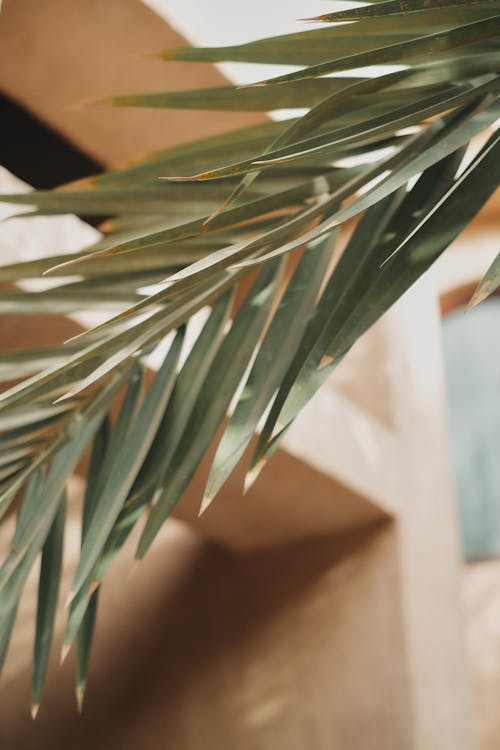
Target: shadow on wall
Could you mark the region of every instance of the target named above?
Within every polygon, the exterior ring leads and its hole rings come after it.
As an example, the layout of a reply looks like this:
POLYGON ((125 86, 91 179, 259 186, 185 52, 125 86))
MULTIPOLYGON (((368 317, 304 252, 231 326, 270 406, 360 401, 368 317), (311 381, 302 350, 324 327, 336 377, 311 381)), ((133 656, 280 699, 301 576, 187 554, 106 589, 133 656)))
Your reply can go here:
MULTIPOLYGON (((236 556, 208 544, 200 545, 183 525, 173 521, 168 537, 143 563, 131 579, 125 575, 129 560, 111 581, 114 590, 105 590, 84 715, 77 716, 72 693, 72 663, 59 668, 53 657, 46 694, 36 723, 29 720, 29 675, 26 670, 3 688, 0 746, 3 750, 45 750, 62 747, 81 748, 159 748, 167 745, 184 750, 195 748, 224 746, 246 749, 272 747, 273 737, 290 750, 303 748, 306 737, 287 737, 287 715, 296 710, 305 712, 305 733, 315 730, 314 710, 325 714, 329 704, 342 715, 345 703, 352 706, 353 696, 340 699, 344 689, 349 693, 349 677, 341 687, 342 653, 354 659, 348 642, 368 620, 364 609, 355 613, 343 599, 361 594, 357 589, 375 585, 372 550, 388 543, 387 531, 375 528, 347 536, 304 542, 281 550, 236 556), (323 695, 320 704, 309 694, 316 689, 323 695), (326 669, 329 660, 338 663, 339 670, 326 669)), ((384 648, 373 649, 367 638, 359 644, 359 662, 380 669, 384 656, 384 648)), ((397 615, 387 613, 396 644, 398 639, 397 615)), ((385 569, 379 571, 388 586, 396 586, 385 569)), ((404 712, 393 721, 403 727, 406 721, 404 712)), ((352 667, 360 673, 356 655, 352 667)), ((388 695, 386 700, 393 705, 395 696, 388 695)), ((344 722, 355 727, 352 716, 344 722)), ((376 712, 378 700, 371 698, 376 712)))

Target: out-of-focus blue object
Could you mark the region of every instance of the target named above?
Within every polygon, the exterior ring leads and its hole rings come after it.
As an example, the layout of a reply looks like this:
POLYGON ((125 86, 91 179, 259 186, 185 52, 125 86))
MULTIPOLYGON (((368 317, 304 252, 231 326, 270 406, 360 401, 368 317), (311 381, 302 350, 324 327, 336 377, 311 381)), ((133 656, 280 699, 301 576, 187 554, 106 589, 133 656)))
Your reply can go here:
POLYGON ((447 384, 451 451, 456 493, 458 501, 464 555, 467 561, 500 557, 500 297, 491 297, 467 313, 462 307, 448 314, 443 320, 443 331, 447 384))

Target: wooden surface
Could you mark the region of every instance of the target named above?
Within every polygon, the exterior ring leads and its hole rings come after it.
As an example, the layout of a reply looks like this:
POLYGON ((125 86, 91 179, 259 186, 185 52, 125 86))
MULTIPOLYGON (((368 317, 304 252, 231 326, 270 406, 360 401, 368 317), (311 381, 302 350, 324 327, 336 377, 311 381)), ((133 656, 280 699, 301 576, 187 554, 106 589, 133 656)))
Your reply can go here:
POLYGON ((466 750, 477 746, 472 727, 471 693, 466 665, 463 615, 460 599, 461 552, 458 540, 458 523, 449 468, 439 305, 430 278, 423 277, 386 316, 393 346, 392 389, 395 405, 398 452, 391 457, 397 465, 397 483, 395 488, 401 504, 398 518, 401 591, 407 652, 410 670, 414 727, 414 747, 423 750, 466 750))
MULTIPOLYGON (((237 556, 201 541, 184 524, 169 523, 151 553, 128 577, 131 546, 119 559, 105 585, 90 675, 90 688, 83 716, 76 716, 72 688, 73 654, 61 669, 57 662, 60 634, 53 654, 46 694, 36 722, 29 720, 29 648, 34 601, 26 598, 15 633, 17 661, 12 659, 0 687, 0 746, 15 750, 67 747, 136 750, 174 747, 183 750, 228 747, 248 750, 353 748, 381 750, 413 748, 410 688, 401 606, 396 529, 391 525, 337 538, 329 537, 251 554, 237 556)), ((67 588, 75 561, 68 546, 65 582, 67 588)), ((73 496, 81 490, 73 483, 73 496)))
POLYGON ((264 116, 245 113, 194 112, 166 110, 116 109, 106 106, 74 106, 119 94, 204 87, 222 85, 226 81, 214 66, 163 62, 143 56, 167 47, 185 44, 185 40, 138 0, 24 0, 4 0, 0 25, 0 90, 9 95, 101 163, 111 167, 151 151, 262 120, 264 116))

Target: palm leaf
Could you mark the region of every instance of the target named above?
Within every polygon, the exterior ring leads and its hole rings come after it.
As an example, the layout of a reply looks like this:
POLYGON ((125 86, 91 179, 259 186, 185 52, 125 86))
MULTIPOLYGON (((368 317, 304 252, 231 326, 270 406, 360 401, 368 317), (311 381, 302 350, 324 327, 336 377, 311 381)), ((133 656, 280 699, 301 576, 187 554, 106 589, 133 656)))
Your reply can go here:
POLYGON ((36 717, 46 675, 50 650, 54 628, 62 566, 65 516, 65 501, 63 500, 60 505, 43 547, 40 570, 38 600, 34 654, 33 660, 34 664, 32 692, 32 714, 36 717))
MULTIPOLYGON (((56 190, 0 196, 1 200, 32 209, 30 216, 70 213, 107 216, 101 239, 81 252, 0 266, 0 281, 14 283, 51 273, 52 286, 34 292, 12 287, 0 294, 0 313, 66 314, 89 309, 109 314, 103 323, 62 345, 4 352, 0 378, 21 380, 0 395, 0 515, 7 512, 22 492, 11 548, 0 567, 0 665, 5 658, 24 584, 38 557, 42 556, 32 699, 38 705, 46 672, 59 586, 65 485, 87 446, 93 446, 82 514, 81 548, 64 638, 64 650, 77 640, 77 698, 81 705, 86 685, 100 586, 110 564, 148 508, 136 555, 144 556, 224 423, 205 493, 204 507, 212 500, 243 455, 260 422, 264 420, 246 480, 251 484, 295 418, 358 338, 418 279, 474 216, 498 186, 500 155, 496 123, 500 116, 500 25, 497 0, 383 0, 320 16, 329 26, 223 48, 178 48, 160 53, 163 60, 231 61, 301 66, 259 85, 117 95, 110 102, 117 106, 266 111, 283 108, 306 108, 306 114, 279 122, 267 122, 169 148, 130 165, 56 190), (328 260, 336 249, 337 228, 354 219, 357 224, 333 271, 328 260), (166 347, 163 363, 148 388, 144 374, 147 358, 158 345, 166 347), (234 291, 259 270, 237 311, 233 310, 234 291), (283 274, 290 253, 303 253, 293 274, 283 274), (193 335, 183 364, 179 360, 186 325, 193 335), (486 145, 473 157, 467 145, 481 137, 486 145), (396 73, 371 67, 387 64, 402 66, 396 73), (207 321, 195 331, 198 313, 207 321)), ((494 260, 470 303, 479 302, 500 285, 499 259, 494 260)))
POLYGON ((487 271, 484 277, 476 289, 470 301, 469 308, 477 304, 478 304, 496 291, 500 285, 500 254, 498 254, 487 271))

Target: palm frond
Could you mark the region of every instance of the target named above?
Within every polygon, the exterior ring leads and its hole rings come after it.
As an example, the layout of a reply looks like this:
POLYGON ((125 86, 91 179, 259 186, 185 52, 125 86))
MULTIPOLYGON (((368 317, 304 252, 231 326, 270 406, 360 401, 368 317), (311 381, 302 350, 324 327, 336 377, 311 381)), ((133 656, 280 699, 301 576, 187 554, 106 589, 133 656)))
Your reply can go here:
MULTIPOLYGON (((64 639, 65 651, 77 640, 77 696, 83 700, 100 585, 110 564, 141 517, 148 513, 136 554, 143 557, 224 423, 201 507, 209 505, 245 451, 261 419, 265 418, 246 481, 252 483, 294 419, 359 337, 420 277, 464 228, 497 188, 500 174, 500 138, 495 128, 500 115, 500 8, 498 0, 385 0, 322 16, 326 27, 224 48, 177 48, 159 53, 164 60, 261 62, 301 66, 299 70, 250 86, 115 96, 110 103, 119 106, 267 111, 293 107, 307 108, 307 114, 278 122, 269 122, 168 149, 132 165, 57 190, 0 196, 0 200, 33 208, 28 217, 64 213, 107 216, 102 239, 82 252, 1 266, 0 281, 17 282, 49 274, 55 284, 43 291, 14 290, 0 294, 0 312, 65 314, 89 310, 112 315, 99 325, 61 346, 5 352, 0 368, 0 379, 22 378, 0 395, 0 514, 5 514, 23 491, 11 548, 0 568, 0 664, 4 660, 25 581, 38 556, 42 557, 34 661, 33 704, 40 702, 51 642, 60 579, 66 482, 89 444, 93 447, 83 507, 81 549, 64 639), (354 218, 358 223, 337 264, 333 264, 340 227, 354 218), (147 358, 155 349, 163 362, 149 387, 145 375, 147 358), (193 316, 206 309, 206 321, 187 348, 184 328, 194 329, 193 316), (238 309, 234 307, 234 290, 254 280, 238 309), (292 273, 285 273, 291 254, 298 261, 292 273), (476 138, 483 144, 477 153, 467 147, 476 138), (119 400, 118 418, 109 415, 119 400), (397 64, 397 72, 378 67, 397 64)), ((499 286, 498 257, 474 296, 475 303, 499 286)))

